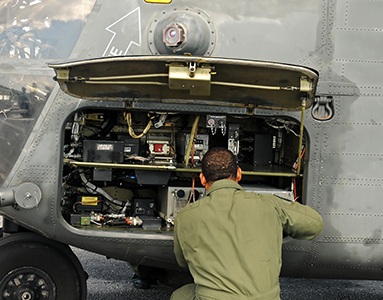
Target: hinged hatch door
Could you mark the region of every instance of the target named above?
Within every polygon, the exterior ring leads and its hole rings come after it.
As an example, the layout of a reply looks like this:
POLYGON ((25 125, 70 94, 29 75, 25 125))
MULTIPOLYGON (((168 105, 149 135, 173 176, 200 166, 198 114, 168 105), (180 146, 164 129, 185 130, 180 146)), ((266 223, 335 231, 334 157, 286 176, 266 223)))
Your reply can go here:
POLYGON ((114 100, 128 99, 147 100, 177 100, 189 102, 203 101, 245 105, 250 107, 283 110, 301 110, 303 104, 306 109, 312 105, 319 74, 314 70, 306 67, 269 62, 218 58, 166 56, 128 56, 124 57, 103 58, 54 64, 48 65, 55 69, 57 81, 65 92, 76 97, 99 100, 103 99, 114 100))

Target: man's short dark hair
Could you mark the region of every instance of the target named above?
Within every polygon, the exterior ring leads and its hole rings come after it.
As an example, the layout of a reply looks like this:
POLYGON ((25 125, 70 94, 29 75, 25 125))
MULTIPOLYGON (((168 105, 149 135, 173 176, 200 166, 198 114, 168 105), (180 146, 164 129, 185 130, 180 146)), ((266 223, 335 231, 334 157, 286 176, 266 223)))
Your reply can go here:
POLYGON ((221 147, 216 147, 209 150, 204 156, 202 162, 202 172, 207 182, 213 182, 222 179, 236 179, 237 175, 237 163, 236 158, 231 151, 225 148, 221 147))

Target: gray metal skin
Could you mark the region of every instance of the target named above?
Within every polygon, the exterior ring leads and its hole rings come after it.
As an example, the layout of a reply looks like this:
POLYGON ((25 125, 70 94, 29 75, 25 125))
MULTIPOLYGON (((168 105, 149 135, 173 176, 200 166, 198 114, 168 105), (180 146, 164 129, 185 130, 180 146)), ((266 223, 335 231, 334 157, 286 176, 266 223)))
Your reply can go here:
MULTIPOLYGON (((111 54, 132 55, 152 55, 150 33, 153 22, 160 15, 193 6, 207 14, 214 25, 215 45, 210 50, 210 56, 271 61, 302 65, 318 70, 320 75, 317 93, 318 99, 332 99, 331 109, 333 113, 331 120, 316 120, 309 109, 305 116, 305 130, 309 140, 305 176, 304 202, 318 211, 324 219, 324 230, 314 241, 300 241, 287 238, 283 245, 283 261, 282 276, 332 278, 382 279, 383 246, 382 231, 383 208, 380 202, 382 181, 382 125, 381 119, 382 79, 381 54, 383 25, 381 15, 383 3, 378 1, 230 1, 174 0, 169 4, 155 4, 142 1, 101 1, 96 2, 72 54, 71 59, 94 58, 111 54), (129 28, 129 35, 118 37, 124 27, 129 28)), ((39 205, 32 209, 0 207, 1 214, 21 225, 51 239, 132 263, 171 269, 178 269, 173 254, 173 240, 171 234, 132 233, 75 229, 63 220, 60 210, 62 160, 62 133, 67 119, 76 110, 87 108, 125 108, 125 102, 83 100, 66 95, 55 86, 18 160, 2 187, 17 186, 24 182, 32 182, 40 188, 43 196, 39 205)), ((293 112, 264 110, 258 113, 265 116, 283 115, 300 120, 300 112, 293 112)))

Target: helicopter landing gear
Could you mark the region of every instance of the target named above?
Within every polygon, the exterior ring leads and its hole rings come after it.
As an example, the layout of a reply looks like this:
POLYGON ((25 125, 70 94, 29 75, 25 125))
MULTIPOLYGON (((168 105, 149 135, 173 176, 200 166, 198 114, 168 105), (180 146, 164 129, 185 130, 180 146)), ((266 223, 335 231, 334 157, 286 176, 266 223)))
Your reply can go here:
POLYGON ((47 300, 82 300, 86 299, 86 274, 76 257, 68 246, 46 239, 34 233, 17 233, 0 239, 0 299, 9 300, 38 300, 42 299, 47 300))

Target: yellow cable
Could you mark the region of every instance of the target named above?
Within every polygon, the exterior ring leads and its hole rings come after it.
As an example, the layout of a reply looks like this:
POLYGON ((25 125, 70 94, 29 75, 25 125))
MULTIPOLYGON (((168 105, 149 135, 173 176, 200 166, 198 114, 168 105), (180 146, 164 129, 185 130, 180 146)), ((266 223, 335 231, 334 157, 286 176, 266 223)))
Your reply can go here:
MULTIPOLYGON (((194 121, 190 135, 190 137, 187 149, 186 156, 186 167, 188 166, 190 153, 191 151, 195 136, 195 133, 198 126, 200 116, 196 116, 195 120, 194 121)), ((195 153, 191 154, 194 155, 194 154, 195 153)))
POLYGON ((152 120, 150 119, 148 123, 142 133, 138 135, 134 132, 134 130, 132 126, 132 120, 131 113, 126 113, 125 115, 128 127, 129 134, 134 138, 140 138, 148 132, 152 125, 152 120))

